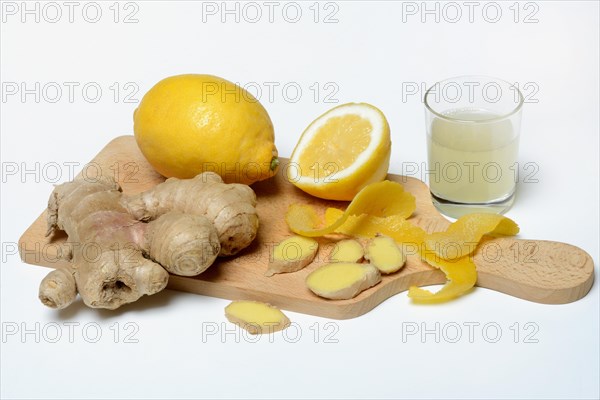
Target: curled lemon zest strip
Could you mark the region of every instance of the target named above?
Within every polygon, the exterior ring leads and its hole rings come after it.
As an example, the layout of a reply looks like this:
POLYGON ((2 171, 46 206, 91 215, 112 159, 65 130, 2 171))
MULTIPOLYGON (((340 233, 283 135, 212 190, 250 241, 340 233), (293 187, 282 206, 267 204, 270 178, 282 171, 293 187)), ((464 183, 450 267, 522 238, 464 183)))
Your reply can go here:
POLYGON ((413 195, 405 191, 401 184, 390 181, 383 181, 368 185, 359 192, 338 219, 319 229, 320 219, 315 209, 311 205, 292 204, 286 214, 286 221, 292 232, 309 237, 317 237, 332 233, 346 222, 350 216, 359 216, 365 214, 371 216, 384 218, 390 216, 396 216, 404 219, 410 216, 416 208, 416 202, 413 195))
MULTIPOLYGON (((342 226, 336 229, 335 232, 350 236, 370 238, 380 234, 394 238, 397 243, 412 243, 419 245, 424 242, 426 232, 421 228, 413 224, 404 218, 398 215, 394 215, 387 217, 375 217, 368 215, 362 215, 358 216, 349 216, 342 226)), ((327 224, 337 220, 344 212, 334 208, 327 208, 325 215, 325 219, 327 224)))
POLYGON ((414 286, 409 287, 408 297, 419 303, 437 303, 447 301, 460 296, 469 291, 477 283, 477 274, 476 267, 472 259, 468 256, 457 259, 452 261, 431 257, 429 252, 424 258, 421 252, 422 258, 430 265, 443 271, 446 276, 447 282, 440 290, 434 293, 428 290, 414 286))
POLYGON ((462 216, 448 227, 446 231, 427 234, 422 246, 420 246, 422 259, 430 265, 441 270, 445 273, 448 282, 436 293, 414 286, 410 287, 408 296, 417 302, 428 303, 436 303, 446 301, 462 295, 474 287, 477 281, 477 274, 476 267, 471 256, 484 235, 516 235, 519 231, 518 225, 509 218, 495 214, 474 213, 462 216))
POLYGON ((432 251, 438 256, 447 260, 459 258, 472 254, 479 243, 483 235, 502 235, 509 236, 516 235, 519 231, 518 225, 510 219, 501 215, 493 214, 474 213, 465 215, 460 218, 449 226, 447 230, 443 232, 437 232, 427 235, 425 242, 427 249, 432 251))

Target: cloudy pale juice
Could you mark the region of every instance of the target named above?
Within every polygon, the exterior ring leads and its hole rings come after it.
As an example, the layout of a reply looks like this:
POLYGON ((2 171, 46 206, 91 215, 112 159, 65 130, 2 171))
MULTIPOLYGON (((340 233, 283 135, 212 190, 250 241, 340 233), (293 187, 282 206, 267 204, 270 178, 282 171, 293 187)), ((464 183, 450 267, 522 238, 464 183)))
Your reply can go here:
POLYGON ((445 113, 448 119, 437 117, 432 119, 427 138, 428 142, 428 173, 431 192, 440 199, 458 203, 491 203, 505 200, 515 192, 515 168, 518 152, 518 128, 513 127, 512 122, 506 119, 499 119, 497 114, 482 109, 459 109, 445 113))

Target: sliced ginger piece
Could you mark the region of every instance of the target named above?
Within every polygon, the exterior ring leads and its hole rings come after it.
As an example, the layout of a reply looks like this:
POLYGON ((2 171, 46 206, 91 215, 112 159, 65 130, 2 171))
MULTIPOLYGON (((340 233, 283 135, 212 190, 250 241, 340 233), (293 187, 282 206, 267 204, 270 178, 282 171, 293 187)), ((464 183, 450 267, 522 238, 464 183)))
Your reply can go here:
POLYGON ((406 257, 394 240, 392 238, 385 236, 379 236, 372 239, 367 246, 365 255, 365 259, 369 260, 372 265, 379 269, 380 272, 384 274, 390 274, 398 271, 405 265, 406 257))
POLYGON ((362 260, 364 256, 364 251, 363 247, 359 241, 352 239, 346 239, 340 241, 336 243, 332 251, 330 258, 330 262, 341 262, 356 263, 362 260))
POLYGON ((269 304, 255 301, 249 301, 243 300, 241 301, 234 301, 225 308, 225 314, 228 320, 246 330, 252 334, 258 334, 271 333, 285 329, 290 325, 290 321, 286 315, 277 308, 269 304))
POLYGON ((280 273, 288 273, 297 271, 303 268, 312 262, 318 250, 318 242, 313 239, 300 236, 293 236, 286 239, 273 247, 268 268, 265 275, 270 276, 280 273))
POLYGON ((350 299, 356 296, 361 292, 377 284, 381 281, 381 275, 378 269, 370 264, 348 263, 330 263, 322 266, 307 276, 306 283, 309 289, 318 296, 334 300, 350 299))

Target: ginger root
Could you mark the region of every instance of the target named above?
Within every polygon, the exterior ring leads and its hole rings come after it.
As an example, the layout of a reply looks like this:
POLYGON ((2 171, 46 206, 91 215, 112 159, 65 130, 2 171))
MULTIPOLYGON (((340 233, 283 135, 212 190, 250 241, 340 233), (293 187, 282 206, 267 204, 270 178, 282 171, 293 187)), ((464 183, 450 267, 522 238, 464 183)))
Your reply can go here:
POLYGON ((252 334, 258 334, 271 333, 285 329, 290 325, 290 321, 287 316, 277 308, 268 304, 254 301, 234 301, 225 308, 225 315, 229 321, 236 324, 247 331, 252 334))
POLYGON ((220 176, 211 172, 205 172, 192 179, 185 179, 169 178, 163 183, 149 190, 129 198, 125 204, 129 212, 136 220, 145 221, 154 219, 168 211, 174 210, 188 214, 201 215, 207 218, 216 228, 221 248, 219 255, 224 256, 233 255, 248 246, 255 238, 259 223, 256 211, 256 196, 254 192, 249 186, 241 184, 224 184, 220 176))
POLYGON ((342 262, 355 263, 359 262, 363 259, 364 255, 364 251, 363 247, 359 241, 352 239, 346 239, 340 241, 336 243, 332 252, 330 256, 330 262, 342 262))
POLYGON ((41 282, 39 297, 44 304, 53 308, 64 308, 73 302, 78 292, 86 305, 96 308, 114 309, 138 299, 142 296, 154 294, 165 288, 168 282, 169 273, 187 276, 198 275, 208 268, 222 251, 220 240, 226 239, 229 253, 234 249, 238 251, 249 244, 256 234, 258 220, 254 206, 257 200, 251 189, 243 185, 226 185, 215 173, 205 173, 189 180, 170 179, 139 195, 127 196, 122 194, 119 186, 113 179, 104 177, 91 181, 79 177, 72 181, 57 186, 50 197, 47 210, 48 236, 60 229, 67 233, 70 252, 66 257, 70 264, 68 268, 53 271, 41 282), (205 202, 205 208, 191 206, 195 202, 205 202))
POLYGON ((399 271, 404 265, 406 261, 406 258, 404 254, 392 238, 385 236, 379 236, 370 240, 365 255, 365 259, 369 260, 372 265, 378 268, 381 273, 388 274, 399 271))
POLYGON ((75 280, 71 272, 61 269, 56 269, 48 274, 41 282, 39 292, 39 297, 42 303, 47 306, 52 308, 63 309, 72 303, 76 297, 77 291, 75 280))
POLYGON ((268 268, 265 275, 270 276, 280 273, 288 273, 297 271, 303 268, 312 262, 318 250, 318 242, 313 239, 300 236, 292 236, 273 247, 268 268))
POLYGON ((381 281, 381 276, 379 270, 375 267, 369 264, 351 263, 333 263, 323 265, 307 276, 306 283, 309 289, 317 295, 329 299, 350 299, 356 296, 361 292, 377 284, 381 281))

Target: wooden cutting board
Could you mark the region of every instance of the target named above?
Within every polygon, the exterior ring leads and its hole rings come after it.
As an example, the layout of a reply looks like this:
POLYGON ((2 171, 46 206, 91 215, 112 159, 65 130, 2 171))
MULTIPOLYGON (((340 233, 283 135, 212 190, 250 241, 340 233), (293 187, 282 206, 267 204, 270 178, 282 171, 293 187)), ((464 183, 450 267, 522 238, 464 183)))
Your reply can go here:
MULTIPOLYGON (((270 303, 283 309, 337 319, 353 318, 366 313, 388 298, 415 285, 443 284, 446 280, 444 274, 420 261, 417 256, 409 256, 405 267, 398 273, 383 277, 382 282, 350 300, 328 300, 318 297, 307 289, 304 282, 307 275, 327 260, 333 241, 319 238, 320 247, 314 263, 299 272, 264 277, 271 247, 290 235, 283 216, 291 203, 307 203, 323 209, 330 207, 346 208, 347 202, 325 201, 306 194, 289 183, 282 172, 288 160, 282 160, 282 168, 275 178, 252 185, 258 197, 258 212, 261 223, 257 237, 251 246, 234 258, 221 258, 204 273, 196 277, 171 276, 168 288, 228 299, 251 299, 270 303)), ((592 286, 594 275, 594 261, 584 250, 571 245, 557 242, 508 238, 490 238, 481 243, 473 256, 479 273, 477 285, 535 302, 557 304, 572 302, 585 296, 592 286)), ((134 193, 149 189, 165 179, 155 172, 141 154, 132 136, 121 136, 112 141, 91 161, 87 176, 94 176, 98 171, 117 178, 125 193, 134 193)), ((66 262, 58 259, 57 252, 66 239, 64 233, 47 239, 44 235, 46 230, 46 217, 44 211, 23 234, 19 242, 21 258, 26 263, 49 267, 57 267, 66 262)), ((449 223, 432 205, 428 188, 422 181, 413 178, 388 174, 388 179, 399 182, 416 197, 417 210, 410 220, 429 232, 445 230, 449 223)))

